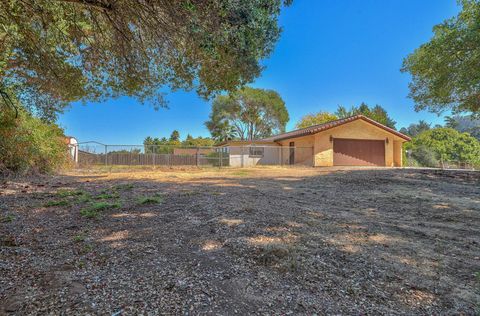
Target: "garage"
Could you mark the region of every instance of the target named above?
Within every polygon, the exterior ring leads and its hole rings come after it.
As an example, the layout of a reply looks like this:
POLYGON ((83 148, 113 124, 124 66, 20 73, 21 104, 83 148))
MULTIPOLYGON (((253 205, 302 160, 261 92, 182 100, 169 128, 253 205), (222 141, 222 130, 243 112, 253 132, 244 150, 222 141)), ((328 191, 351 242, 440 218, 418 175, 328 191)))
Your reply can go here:
POLYGON ((393 129, 362 115, 358 115, 336 120, 276 135, 259 140, 240 143, 232 141, 226 142, 220 146, 236 146, 255 145, 261 142, 271 147, 278 147, 279 154, 277 160, 282 165, 290 164, 295 165, 311 165, 317 167, 344 166, 369 166, 398 167, 402 166, 403 147, 404 143, 410 141, 409 137, 393 129))
POLYGON ((385 166, 385 140, 368 140, 335 138, 333 141, 333 164, 336 166, 385 166))

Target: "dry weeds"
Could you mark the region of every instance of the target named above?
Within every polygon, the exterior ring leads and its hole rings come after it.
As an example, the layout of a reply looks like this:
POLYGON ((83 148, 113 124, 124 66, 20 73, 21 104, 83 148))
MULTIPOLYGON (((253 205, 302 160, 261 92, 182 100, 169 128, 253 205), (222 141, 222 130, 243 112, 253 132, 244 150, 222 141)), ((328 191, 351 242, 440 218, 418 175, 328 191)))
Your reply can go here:
POLYGON ((104 173, 79 172, 61 176, 19 180, 4 180, 0 188, 0 313, 25 314, 138 314, 141 310, 153 314, 436 314, 475 314, 480 306, 480 229, 480 173, 412 170, 349 170, 265 168, 238 170, 168 170, 104 173), (96 210, 98 216, 82 217, 81 210, 92 209, 96 202, 111 206, 96 210))

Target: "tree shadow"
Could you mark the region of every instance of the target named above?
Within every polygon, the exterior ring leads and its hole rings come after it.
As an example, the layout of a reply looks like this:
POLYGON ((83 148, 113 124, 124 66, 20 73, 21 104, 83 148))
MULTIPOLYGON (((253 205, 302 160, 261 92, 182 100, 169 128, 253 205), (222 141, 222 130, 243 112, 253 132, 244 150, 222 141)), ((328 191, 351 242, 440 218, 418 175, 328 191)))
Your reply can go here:
MULTIPOLYGON (((298 175, 290 171, 283 174, 238 176, 201 176, 196 178, 140 179, 99 177, 87 182, 88 177, 65 177, 61 189, 85 191, 91 198, 86 202, 73 195, 68 206, 45 207, 35 201, 55 199, 59 187, 32 187, 26 192, 0 196, 8 209, 17 215, 14 221, 1 224, 5 234, 15 237, 16 247, 2 247, 2 260, 14 269, 24 269, 25 273, 15 273, 14 287, 0 296, 5 300, 29 288, 33 302, 42 305, 41 293, 48 292, 51 297, 76 303, 79 310, 90 310, 93 302, 96 312, 111 312, 112 306, 126 306, 132 310, 162 308, 166 312, 181 312, 193 308, 194 313, 229 313, 233 310, 243 313, 267 312, 282 313, 401 313, 413 314, 470 313, 474 311, 476 299, 474 273, 480 270, 478 255, 480 251, 480 217, 478 176, 421 171, 376 169, 304 174, 298 175), (80 210, 100 201, 95 198, 106 192, 119 195, 106 200, 121 206, 102 210, 97 218, 82 218, 80 210), (59 270, 59 265, 72 267, 58 287, 38 286, 33 276, 37 270, 48 275, 59 270), (157 203, 140 204, 139 197, 161 197, 157 203), (72 294, 72 280, 83 285, 86 291, 72 294), (15 248, 26 250, 17 254, 15 248)), ((16 311, 29 311, 25 301, 16 311)))

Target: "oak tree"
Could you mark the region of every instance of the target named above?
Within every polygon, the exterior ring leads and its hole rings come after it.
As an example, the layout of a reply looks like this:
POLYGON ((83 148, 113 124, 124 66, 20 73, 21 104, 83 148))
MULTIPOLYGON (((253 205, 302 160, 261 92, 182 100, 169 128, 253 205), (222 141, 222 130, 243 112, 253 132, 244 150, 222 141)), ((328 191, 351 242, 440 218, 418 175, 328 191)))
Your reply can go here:
POLYGON ((299 129, 304 128, 315 125, 326 123, 338 119, 338 117, 334 114, 327 112, 321 112, 323 111, 313 114, 308 114, 302 117, 298 123, 296 124, 296 128, 299 129))
POLYGON ((13 95, 19 102, 34 113, 46 119, 54 119, 56 113, 73 101, 99 100, 124 95, 134 97, 141 101, 150 100, 154 106, 166 106, 162 92, 179 89, 194 90, 201 96, 207 98, 223 90, 233 91, 256 78, 263 69, 259 61, 270 54, 280 34, 278 18, 282 5, 288 5, 291 0, 244 0, 240 1, 222 0, 151 1, 129 0, 1 0, 0 9, 0 91, 13 95))
POLYGON ((217 96, 213 102, 212 109, 209 119, 205 124, 215 138, 222 135, 217 134, 219 130, 226 131, 233 131, 235 138, 242 140, 252 140, 267 137, 277 133, 284 132, 286 124, 289 119, 288 112, 284 102, 278 93, 272 90, 268 90, 246 87, 231 94, 217 96))
POLYGON ((361 114, 378 122, 388 127, 395 129, 396 122, 389 116, 387 112, 383 107, 379 105, 375 105, 374 107, 369 107, 366 103, 362 102, 358 107, 354 106, 349 110, 343 106, 338 106, 337 111, 334 113, 340 118, 346 118, 352 116, 361 114))
POLYGON ((446 110, 451 110, 455 113, 465 112, 480 113, 480 52, 480 0, 459 0, 463 8, 457 16, 449 19, 434 27, 432 39, 418 48, 404 60, 402 70, 411 74, 412 80, 410 84, 410 96, 414 101, 416 111, 425 109, 435 113, 440 113, 446 110))

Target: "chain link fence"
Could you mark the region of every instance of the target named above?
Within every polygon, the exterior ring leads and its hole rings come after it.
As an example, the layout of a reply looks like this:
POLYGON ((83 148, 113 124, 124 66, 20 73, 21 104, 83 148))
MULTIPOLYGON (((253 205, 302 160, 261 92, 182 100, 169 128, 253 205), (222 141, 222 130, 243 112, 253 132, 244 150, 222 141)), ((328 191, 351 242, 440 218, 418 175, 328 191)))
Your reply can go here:
POLYGON ((95 142, 78 143, 77 166, 81 168, 96 166, 164 166, 168 167, 177 166, 197 166, 230 167, 277 166, 313 166, 313 148, 309 147, 252 146, 203 147, 194 147, 159 145, 108 145, 95 142))
MULTIPOLYGON (((297 147, 263 146, 250 145, 246 146, 206 147, 194 147, 159 145, 108 145, 95 142, 78 143, 75 157, 78 168, 87 168, 97 166, 147 166, 172 167, 176 166, 221 167, 285 166, 313 166, 314 153, 312 147, 297 147)), ((427 153, 413 155, 406 150, 403 161, 403 167, 408 167, 450 169, 466 169, 472 170, 480 168, 469 162, 440 160, 427 153)))

